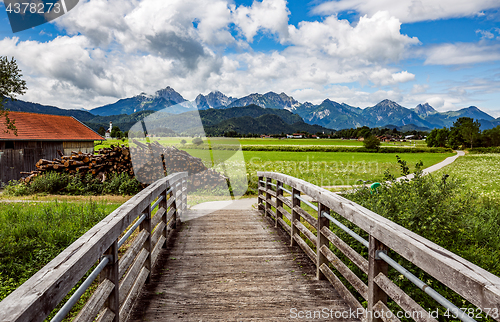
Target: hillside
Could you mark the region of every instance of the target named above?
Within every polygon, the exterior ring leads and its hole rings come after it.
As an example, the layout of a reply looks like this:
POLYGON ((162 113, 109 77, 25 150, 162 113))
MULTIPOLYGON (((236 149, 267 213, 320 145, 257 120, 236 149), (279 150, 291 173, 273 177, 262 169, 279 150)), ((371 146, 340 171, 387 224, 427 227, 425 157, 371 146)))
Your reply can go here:
POLYGON ((241 134, 279 134, 283 133, 287 134, 304 131, 310 133, 324 132, 328 133, 332 131, 317 125, 310 125, 301 120, 301 121, 291 124, 284 122, 278 115, 272 114, 266 114, 255 118, 247 116, 233 118, 222 121, 216 125, 205 127, 206 135, 213 136, 221 136, 231 131, 241 134))

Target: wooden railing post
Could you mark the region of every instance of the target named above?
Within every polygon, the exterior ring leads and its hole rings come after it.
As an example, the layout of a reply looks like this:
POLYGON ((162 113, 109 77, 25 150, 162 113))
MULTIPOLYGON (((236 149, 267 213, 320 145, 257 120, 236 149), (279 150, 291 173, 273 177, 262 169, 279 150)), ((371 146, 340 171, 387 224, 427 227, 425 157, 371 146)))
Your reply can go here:
POLYGON ((165 227, 162 232, 162 236, 165 237, 165 241, 161 247, 166 249, 167 243, 168 234, 167 209, 167 195, 168 185, 165 185, 165 189, 160 195, 160 197, 163 197, 163 200, 159 203, 158 208, 159 209, 163 208, 164 209, 164 213, 161 220, 165 225, 165 227))
POLYGON ((266 199, 265 212, 265 216, 270 216, 271 206, 270 202, 268 201, 271 201, 271 194, 267 191, 271 190, 271 184, 272 180, 271 178, 267 178, 266 181, 266 199))
POLYGON ((387 303, 387 295, 374 281, 374 279, 380 272, 387 276, 388 272, 388 264, 384 261, 378 258, 377 253, 380 252, 387 252, 388 248, 383 244, 371 235, 369 237, 369 256, 368 279, 368 322, 380 322, 384 321, 380 318, 375 318, 373 315, 373 306, 380 301, 385 304, 387 303))
POLYGON ((263 195, 263 191, 260 188, 264 187, 264 184, 260 181, 263 181, 264 177, 259 177, 258 180, 258 197, 259 195, 258 202, 258 210, 266 212, 264 207, 262 198, 259 198, 263 195))
POLYGON ((188 179, 184 178, 182 180, 182 211, 186 211, 187 207, 187 180, 188 179))
POLYGON ((279 181, 277 181, 276 196, 276 219, 275 226, 277 229, 278 225, 278 218, 283 218, 283 214, 278 209, 278 208, 283 207, 283 201, 278 198, 283 197, 283 190, 280 188, 283 187, 283 183, 279 181))
POLYGON ((299 231, 297 227, 296 227, 294 223, 295 219, 299 220, 300 222, 300 215, 296 212, 294 208, 297 206, 299 207, 301 206, 301 202, 297 197, 296 199, 296 195, 300 195, 300 191, 293 188, 292 191, 292 205, 291 232, 291 246, 293 246, 297 245, 296 240, 295 242, 294 236, 297 232, 298 235, 299 231))
POLYGON ((118 250, 118 244, 116 239, 113 244, 104 252, 103 256, 111 256, 110 261, 107 265, 101 272, 99 276, 100 283, 107 279, 111 281, 115 285, 107 300, 105 306, 114 313, 113 322, 120 322, 119 310, 120 312, 119 293, 119 273, 118 250))
POLYGON ((316 248, 317 256, 316 255, 317 261, 316 265, 317 269, 317 279, 320 280, 327 279, 323 273, 320 268, 323 263, 328 263, 328 259, 324 256, 320 249, 325 244, 329 249, 329 240, 321 233, 321 229, 325 226, 328 228, 330 222, 328 218, 322 216, 322 213, 330 214, 330 209, 322 204, 318 202, 318 209, 317 232, 317 244, 316 248))
MULTIPOLYGON (((151 233, 152 229, 151 224, 151 205, 148 205, 146 209, 145 209, 143 213, 146 214, 146 217, 140 225, 140 231, 145 230, 148 232, 147 238, 144 244, 144 249, 148 250, 148 255, 144 265, 145 269, 146 268, 151 272, 151 265, 152 267, 151 258, 152 246, 151 233)), ((149 273, 147 278, 146 283, 149 283, 151 274, 152 273, 149 273)))
POLYGON ((170 193, 170 197, 168 198, 173 198, 173 200, 171 204, 171 208, 175 210, 174 211, 172 215, 172 219, 170 220, 173 220, 172 229, 176 230, 175 229, 177 228, 178 214, 177 199, 176 194, 177 196, 176 182, 174 182, 171 187, 172 189, 170 193))

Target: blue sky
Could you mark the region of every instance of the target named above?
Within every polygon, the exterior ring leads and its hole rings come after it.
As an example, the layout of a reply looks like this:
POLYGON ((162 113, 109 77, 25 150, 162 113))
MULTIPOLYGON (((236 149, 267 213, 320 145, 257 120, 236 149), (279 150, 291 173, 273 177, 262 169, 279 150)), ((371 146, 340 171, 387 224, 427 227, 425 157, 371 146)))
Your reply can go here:
POLYGON ((252 93, 285 92, 301 102, 319 103, 327 98, 363 108, 387 98, 409 108, 427 102, 440 111, 455 110, 474 105, 496 117, 500 117, 500 4, 497 0, 394 0, 372 1, 359 0, 311 1, 264 0, 260 1, 200 0, 98 0, 82 1, 67 14, 49 23, 13 34, 3 4, 0 0, 0 55, 14 56, 21 67, 29 89, 22 99, 65 108, 93 108, 144 92, 151 93, 170 85, 188 99, 194 99, 198 94, 218 90, 230 96, 239 97, 252 93))

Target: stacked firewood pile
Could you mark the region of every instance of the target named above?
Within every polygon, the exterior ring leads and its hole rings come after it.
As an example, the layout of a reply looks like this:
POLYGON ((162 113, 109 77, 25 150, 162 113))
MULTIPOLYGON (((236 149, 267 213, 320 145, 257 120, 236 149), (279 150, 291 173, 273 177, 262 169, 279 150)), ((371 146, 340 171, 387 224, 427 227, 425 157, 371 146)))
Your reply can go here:
POLYGON ((122 145, 121 147, 117 146, 113 146, 110 148, 99 149, 98 154, 87 153, 72 151, 70 156, 65 156, 61 151, 57 151, 60 157, 52 160, 40 159, 36 164, 37 170, 29 172, 22 172, 23 175, 28 175, 24 179, 25 182, 29 182, 35 177, 49 171, 59 172, 84 175, 89 174, 99 177, 101 181, 105 181, 108 174, 122 173, 126 172, 130 175, 134 175, 130 159, 130 152, 128 148, 122 145))
POLYGON ((58 151, 60 157, 52 160, 40 159, 36 164, 37 170, 29 172, 22 172, 26 177, 22 180, 28 184, 35 177, 51 171, 84 176, 90 174, 97 177, 103 182, 112 174, 126 173, 137 178, 142 183, 149 184, 169 174, 177 172, 186 172, 190 175, 188 187, 191 191, 203 188, 225 187, 227 178, 219 173, 206 167, 201 159, 193 157, 188 153, 171 146, 163 146, 157 142, 144 144, 135 140, 129 149, 123 145, 99 149, 97 154, 72 151, 71 155, 65 156, 62 152, 58 151))

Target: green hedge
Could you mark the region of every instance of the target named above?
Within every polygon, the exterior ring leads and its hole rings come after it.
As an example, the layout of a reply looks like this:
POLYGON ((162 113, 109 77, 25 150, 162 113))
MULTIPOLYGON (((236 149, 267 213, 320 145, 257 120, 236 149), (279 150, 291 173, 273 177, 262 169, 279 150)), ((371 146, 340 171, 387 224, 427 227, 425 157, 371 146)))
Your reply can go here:
POLYGON ((416 148, 394 147, 382 147, 378 149, 368 149, 364 147, 353 147, 331 146, 262 146, 257 145, 253 146, 242 146, 242 151, 276 151, 299 152, 354 152, 377 153, 449 153, 454 151, 449 148, 416 148))
POLYGON ((496 153, 500 153, 500 147, 476 147, 478 148, 474 148, 467 150, 472 154, 477 154, 496 153))
MULTIPOLYGON (((304 146, 282 145, 244 145, 240 147, 244 151, 271 151, 294 152, 353 152, 376 153, 451 153, 454 151, 450 148, 432 147, 416 147, 412 148, 408 147, 381 147, 377 149, 368 149, 364 147, 327 146, 304 146)), ((239 149, 239 146, 231 145, 213 145, 211 149, 218 150, 235 150, 239 149)), ((201 149, 205 150, 210 148, 208 144, 203 144, 197 147, 193 146, 188 147, 191 149, 201 149)))

